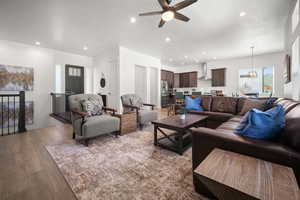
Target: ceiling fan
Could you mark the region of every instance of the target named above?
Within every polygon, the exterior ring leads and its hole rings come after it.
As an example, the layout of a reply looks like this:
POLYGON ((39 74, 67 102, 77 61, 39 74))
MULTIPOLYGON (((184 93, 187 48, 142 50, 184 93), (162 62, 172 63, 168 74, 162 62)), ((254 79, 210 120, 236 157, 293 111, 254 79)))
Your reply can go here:
POLYGON ((170 6, 172 0, 158 0, 159 3, 163 10, 162 11, 158 11, 143 13, 139 14, 139 16, 144 16, 161 15, 161 20, 158 27, 161 28, 166 22, 170 21, 175 18, 176 19, 186 22, 187 22, 191 19, 178 12, 180 10, 189 6, 198 1, 199 0, 185 0, 181 2, 174 5, 175 6, 170 6))

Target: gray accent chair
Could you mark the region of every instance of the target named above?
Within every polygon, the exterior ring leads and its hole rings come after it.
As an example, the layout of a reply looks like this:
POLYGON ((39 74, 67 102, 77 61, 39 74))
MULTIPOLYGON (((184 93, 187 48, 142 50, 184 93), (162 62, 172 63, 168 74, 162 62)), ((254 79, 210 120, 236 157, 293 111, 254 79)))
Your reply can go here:
POLYGON ((143 103, 141 98, 138 96, 134 94, 128 94, 121 96, 121 99, 123 107, 123 113, 125 113, 136 112, 137 116, 137 123, 140 129, 142 130, 144 125, 150 122, 154 121, 158 119, 158 115, 157 111, 154 110, 155 105, 151 104, 143 103), (151 110, 145 108, 147 106, 151 108, 151 110))
POLYGON ((117 137, 120 133, 120 115, 116 114, 116 110, 111 108, 104 107, 103 104, 102 97, 98 95, 94 94, 79 94, 73 95, 68 97, 71 112, 71 116, 73 128, 73 139, 80 140, 78 141, 83 141, 87 147, 89 139, 94 138, 101 135, 110 133, 114 133, 117 137), (91 100, 99 102, 102 107, 102 111, 103 111, 102 115, 94 116, 88 116, 88 113, 84 112, 83 111, 81 103, 84 100, 91 100))

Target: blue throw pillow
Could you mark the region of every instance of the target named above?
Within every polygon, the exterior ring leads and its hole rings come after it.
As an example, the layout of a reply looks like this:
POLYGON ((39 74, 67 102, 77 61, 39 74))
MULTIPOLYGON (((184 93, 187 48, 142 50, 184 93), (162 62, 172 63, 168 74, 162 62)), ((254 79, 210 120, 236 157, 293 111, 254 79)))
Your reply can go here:
POLYGON ((265 112, 255 109, 250 110, 243 118, 241 121, 240 125, 236 128, 235 133, 239 135, 255 139, 270 139, 278 137, 281 133, 285 126, 285 113, 282 105, 277 105, 265 112))
POLYGON ((186 96, 185 99, 185 106, 186 110, 202 111, 203 111, 203 109, 200 105, 201 103, 201 99, 200 97, 194 98, 194 99, 188 96, 186 96))

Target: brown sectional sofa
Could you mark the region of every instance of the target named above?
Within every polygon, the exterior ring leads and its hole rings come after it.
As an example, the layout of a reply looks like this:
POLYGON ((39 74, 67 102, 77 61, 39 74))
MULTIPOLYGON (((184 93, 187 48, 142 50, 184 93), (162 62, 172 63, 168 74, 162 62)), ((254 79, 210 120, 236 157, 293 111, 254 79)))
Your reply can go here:
MULTIPOLYGON (((272 141, 258 140, 242 137, 235 134, 234 133, 235 128, 239 125, 240 121, 243 116, 239 115, 244 105, 246 99, 242 98, 222 97, 202 96, 202 100, 201 105, 204 109, 204 111, 190 111, 191 113, 208 115, 209 118, 207 127, 196 128, 192 130, 193 142, 193 169, 195 169, 206 157, 214 148, 218 148, 243 154, 251 156, 290 167, 293 169, 299 185, 300 185, 300 102, 294 101, 290 99, 277 99, 274 103, 283 105, 286 115, 286 127, 281 138, 272 141)), ((210 194, 194 175, 194 184, 196 191, 209 197, 210 194)))

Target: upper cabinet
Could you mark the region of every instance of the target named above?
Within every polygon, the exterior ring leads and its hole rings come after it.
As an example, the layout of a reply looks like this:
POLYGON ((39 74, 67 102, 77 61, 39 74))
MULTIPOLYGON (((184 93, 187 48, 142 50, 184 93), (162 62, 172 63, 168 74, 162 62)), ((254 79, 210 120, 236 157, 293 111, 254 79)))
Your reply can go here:
POLYGON ((224 68, 220 69, 213 69, 211 70, 212 80, 212 87, 224 87, 225 85, 226 73, 226 69, 224 68))
POLYGON ((198 82, 197 78, 198 76, 198 72, 188 72, 184 73, 176 74, 177 81, 177 85, 175 85, 179 87, 176 88, 188 88, 197 87, 197 82, 198 82), (178 84, 179 82, 179 85, 178 84))
POLYGON ((197 87, 197 82, 198 82, 197 78, 198 74, 197 72, 190 72, 189 75, 189 87, 197 87))
POLYGON ((175 73, 174 76, 174 88, 180 88, 180 74, 179 73, 175 73))
POLYGON ((161 71, 161 80, 166 81, 167 81, 169 88, 173 88, 174 86, 174 73, 170 71, 162 70, 161 71))
POLYGON ((198 79, 198 72, 194 72, 178 73, 174 73, 169 71, 163 70, 161 70, 161 80, 166 81, 168 82, 169 88, 193 88, 197 87, 198 79))

